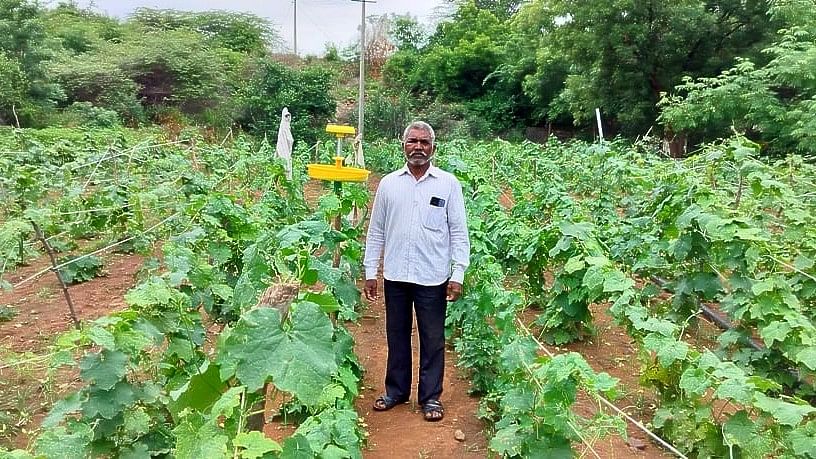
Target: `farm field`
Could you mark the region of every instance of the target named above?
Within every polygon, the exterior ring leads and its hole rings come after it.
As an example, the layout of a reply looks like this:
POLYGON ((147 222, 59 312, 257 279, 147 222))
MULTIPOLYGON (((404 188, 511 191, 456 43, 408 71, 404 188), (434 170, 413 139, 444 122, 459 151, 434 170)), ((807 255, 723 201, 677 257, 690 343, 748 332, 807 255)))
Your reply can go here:
MULTIPOLYGON (((478 143, 456 140, 440 143, 439 166, 456 174, 464 184, 473 249, 463 298, 449 306, 450 364, 445 388, 451 411, 442 426, 423 422, 412 404, 385 414, 370 413, 370 403, 380 389, 384 352, 381 304, 362 304, 358 283, 365 223, 344 219, 339 231, 329 224, 356 204, 365 208, 376 184, 344 187, 340 196, 305 177, 303 163, 312 160, 313 152, 297 151, 295 174, 290 182, 267 144, 239 137, 211 142, 193 136, 171 139, 159 131, 20 130, 2 138, 3 154, 3 196, 7 203, 2 222, 3 283, 2 302, 3 444, 18 456, 172 455, 186 457, 325 455, 340 457, 385 457, 392 453, 394 428, 406 427, 398 450, 414 455, 477 457, 581 454, 592 457, 669 457, 673 456, 600 400, 606 398, 689 457, 813 456, 814 288, 813 167, 794 155, 778 161, 758 160, 754 144, 740 137, 713 146, 690 160, 666 160, 645 143, 478 143), (54 250, 74 306, 76 327, 35 227, 54 250), (702 305, 734 325, 723 333, 703 318, 702 305), (71 272, 70 258, 93 253, 97 263, 71 272)), ((399 166, 398 145, 385 144, 369 149, 368 166, 379 174, 399 166)), ((334 146, 325 143, 319 154, 327 162, 334 146)))

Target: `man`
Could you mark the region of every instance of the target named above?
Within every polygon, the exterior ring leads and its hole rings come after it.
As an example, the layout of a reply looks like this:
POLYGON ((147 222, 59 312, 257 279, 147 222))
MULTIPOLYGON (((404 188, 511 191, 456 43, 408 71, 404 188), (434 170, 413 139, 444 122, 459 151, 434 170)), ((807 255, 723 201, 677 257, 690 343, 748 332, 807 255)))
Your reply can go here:
POLYGON ((412 356, 411 341, 413 318, 412 309, 416 311, 420 345, 418 400, 427 421, 440 421, 445 412, 439 398, 442 392, 445 347, 444 330, 447 301, 455 301, 461 296, 464 273, 469 263, 470 246, 461 183, 452 175, 430 164, 435 151, 435 135, 431 125, 417 120, 404 129, 403 147, 406 163, 404 167, 387 175, 381 180, 375 198, 367 237, 364 263, 366 279, 364 293, 369 302, 378 297, 376 276, 380 258, 384 254, 383 267, 388 353, 385 381, 386 393, 376 400, 373 407, 377 411, 385 411, 409 400, 412 375, 412 356))

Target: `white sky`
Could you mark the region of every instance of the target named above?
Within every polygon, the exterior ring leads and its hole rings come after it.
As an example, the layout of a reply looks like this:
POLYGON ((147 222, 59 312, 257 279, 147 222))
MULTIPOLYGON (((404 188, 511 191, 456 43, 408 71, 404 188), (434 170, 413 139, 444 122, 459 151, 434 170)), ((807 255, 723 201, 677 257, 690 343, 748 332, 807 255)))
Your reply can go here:
MULTIPOLYGON (((288 48, 292 49, 294 14, 294 0, 164 0, 77 0, 77 5, 81 7, 92 5, 94 10, 123 20, 138 7, 192 11, 221 10, 252 13, 270 20, 278 29, 288 48)), ((361 12, 361 3, 349 0, 297 0, 298 53, 302 55, 309 54, 323 54, 326 42, 334 42, 340 49, 359 40, 359 27, 361 12)), ((366 16, 379 15, 391 13, 410 14, 419 20, 420 24, 430 26, 434 21, 434 8, 445 3, 444 0, 411 0, 410 2, 393 0, 377 0, 377 3, 366 3, 366 16)))

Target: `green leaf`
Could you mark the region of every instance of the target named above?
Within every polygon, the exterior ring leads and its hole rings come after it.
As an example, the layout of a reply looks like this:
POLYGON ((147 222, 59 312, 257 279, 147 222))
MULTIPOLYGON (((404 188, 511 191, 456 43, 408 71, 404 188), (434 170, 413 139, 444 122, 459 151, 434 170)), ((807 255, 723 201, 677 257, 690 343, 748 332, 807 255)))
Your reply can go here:
POLYGON ((500 457, 517 457, 521 455, 522 447, 524 443, 524 437, 528 434, 524 433, 520 433, 521 429, 519 425, 515 424, 511 424, 497 430, 494 435, 489 444, 491 450, 495 451, 500 457))
POLYGON ((756 423, 748 417, 747 413, 743 410, 736 413, 729 418, 722 427, 724 440, 727 445, 739 446, 744 452, 746 457, 766 457, 772 452, 770 441, 766 436, 759 434, 756 423))
POLYGON ((814 265, 814 260, 807 257, 805 255, 799 254, 794 260, 793 266, 800 270, 805 271, 811 269, 814 265))
POLYGON ((100 389, 106 390, 111 388, 124 377, 127 371, 128 356, 122 352, 109 350, 106 349, 100 352, 87 354, 80 360, 80 375, 83 380, 93 384, 100 389))
POLYGON ((775 321, 759 329, 761 336, 766 346, 771 347, 775 341, 783 342, 791 330, 790 325, 784 321, 775 321))
POLYGON ((223 431, 213 424, 204 422, 201 418, 194 415, 189 416, 173 430, 176 440, 175 457, 182 458, 220 459, 228 457, 228 438, 223 431))
POLYGON ((333 327, 328 317, 313 302, 294 303, 291 308, 291 327, 282 327, 279 311, 270 307, 251 310, 244 314, 233 329, 223 334, 218 349, 217 361, 221 368, 222 381, 234 374, 251 392, 260 389, 269 377, 279 389, 295 394, 301 401, 308 405, 317 403, 324 387, 331 382, 331 377, 337 370, 332 343, 333 327))
POLYGON ((581 240, 587 240, 590 236, 594 228, 593 223, 583 222, 578 223, 564 222, 560 222, 558 226, 561 233, 565 236, 571 236, 581 240))
POLYGON ((758 281, 753 284, 751 288, 753 294, 757 296, 764 294, 762 293, 772 292, 776 287, 776 283, 774 278, 769 278, 758 281))
POLYGON ((795 454, 801 457, 816 457, 816 421, 810 421, 809 423, 792 431, 788 435, 788 439, 795 454))
POLYGON ((57 401, 42 422, 42 427, 47 428, 52 428, 59 424, 65 417, 68 414, 79 411, 81 407, 82 403, 80 392, 74 392, 64 399, 57 401))
POLYGON ((296 433, 295 435, 291 436, 284 441, 280 459, 312 459, 316 456, 312 449, 308 440, 301 434, 296 433))
POLYGON ((209 418, 212 419, 216 419, 221 416, 228 417, 226 418, 232 417, 233 410, 240 405, 241 394, 245 391, 245 387, 241 386, 236 386, 229 389, 213 404, 209 418))
POLYGON ((772 415, 776 421, 781 424, 796 427, 802 420, 806 416, 816 411, 816 408, 805 403, 797 404, 786 402, 775 398, 769 397, 762 393, 758 392, 754 394, 754 406, 772 415))
POLYGON ((706 372, 699 368, 688 368, 683 373, 680 380, 679 385, 680 388, 690 394, 701 395, 710 387, 710 379, 706 372))
POLYGON ((87 418, 91 418, 99 416, 105 419, 111 419, 124 410, 124 408, 136 401, 136 394, 131 384, 125 381, 121 381, 112 388, 108 390, 101 390, 93 387, 87 390, 88 398, 84 403, 82 407, 83 415, 87 418))
POLYGON ((607 274, 604 280, 603 287, 603 292, 621 292, 631 288, 635 285, 634 281, 623 273, 618 271, 612 271, 607 274))
POLYGON ((803 364, 808 368, 812 370, 816 371, 816 347, 812 346, 804 348, 796 354, 796 361, 803 364))
POLYGON ((138 442, 121 449, 119 453, 119 459, 150 459, 152 456, 149 449, 148 445, 141 442, 138 442))
POLYGON ((176 419, 179 413, 186 408, 190 408, 197 411, 202 412, 206 411, 214 402, 220 398, 226 385, 220 378, 218 366, 205 361, 199 369, 197 374, 193 375, 187 382, 177 389, 169 393, 171 399, 167 407, 176 419))
POLYGON ((239 456, 244 459, 256 459, 262 457, 264 454, 272 452, 281 452, 282 448, 280 444, 272 439, 266 438, 262 432, 254 431, 250 432, 240 432, 233 441, 234 445, 242 449, 239 456))
POLYGON ((149 431, 151 418, 145 411, 144 408, 139 407, 135 409, 125 411, 124 416, 124 429, 127 434, 132 437, 137 437, 147 433, 149 431))
POLYGON ((331 313, 339 310, 340 306, 336 298, 331 293, 324 293, 306 292, 301 295, 301 299, 307 301, 314 303, 319 306, 324 313, 331 313))
POLYGON ((666 367, 670 365, 677 360, 684 360, 689 350, 688 344, 682 341, 679 341, 671 337, 664 336, 656 333, 651 333, 644 338, 644 346, 657 354, 658 360, 661 366, 666 367))
POLYGON ((564 272, 568 273, 572 273, 583 269, 586 265, 582 256, 578 255, 570 258, 564 266, 563 268, 564 272))
POLYGON ((92 326, 88 331, 88 337, 96 344, 103 348, 111 350, 116 349, 114 336, 107 330, 99 326, 92 326))
POLYGON ((51 429, 47 429, 37 438, 34 449, 37 454, 49 458, 81 458, 88 457, 90 453, 89 449, 89 445, 93 438, 93 431, 91 427, 82 423, 71 423, 68 428, 61 426, 51 429))

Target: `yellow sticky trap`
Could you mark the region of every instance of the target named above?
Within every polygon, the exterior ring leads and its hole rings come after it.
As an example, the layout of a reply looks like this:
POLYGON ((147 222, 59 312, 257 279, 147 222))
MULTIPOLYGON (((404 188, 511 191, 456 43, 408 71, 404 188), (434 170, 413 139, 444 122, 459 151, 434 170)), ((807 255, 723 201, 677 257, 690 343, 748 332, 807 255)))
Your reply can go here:
POLYGON ((308 176, 313 179, 343 182, 363 182, 367 180, 370 171, 360 168, 343 166, 344 157, 334 156, 335 165, 325 164, 307 164, 308 176))

